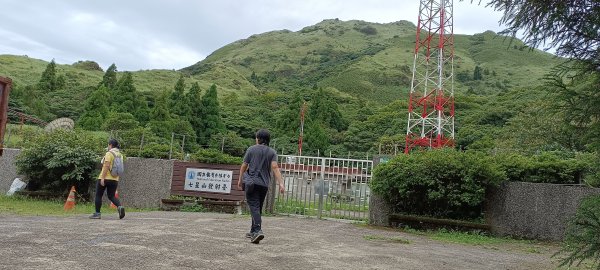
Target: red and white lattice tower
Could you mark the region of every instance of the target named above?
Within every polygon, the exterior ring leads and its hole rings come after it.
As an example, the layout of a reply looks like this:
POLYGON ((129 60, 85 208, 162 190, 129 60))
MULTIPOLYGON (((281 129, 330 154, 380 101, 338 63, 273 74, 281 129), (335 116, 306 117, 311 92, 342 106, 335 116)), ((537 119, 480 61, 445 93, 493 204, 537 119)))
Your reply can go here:
POLYGON ((454 106, 453 71, 454 48, 453 25, 453 0, 421 0, 420 4, 415 47, 412 79, 408 107, 408 121, 406 139, 405 153, 409 153, 415 147, 437 148, 454 145, 454 106))

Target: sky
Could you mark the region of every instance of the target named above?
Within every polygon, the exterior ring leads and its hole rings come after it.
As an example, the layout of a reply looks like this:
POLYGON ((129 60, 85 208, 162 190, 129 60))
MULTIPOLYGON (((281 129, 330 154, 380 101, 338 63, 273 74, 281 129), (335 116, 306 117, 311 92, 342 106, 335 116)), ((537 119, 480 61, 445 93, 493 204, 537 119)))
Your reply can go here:
MULTIPOLYGON (((285 29, 296 31, 326 19, 355 20, 383 23, 405 20, 416 23, 418 16, 419 0, 304 0, 300 1, 278 0, 138 0, 119 1, 115 0, 91 1, 69 0, 0 0, 2 11, 0 18, 0 54, 26 55, 30 57, 49 61, 53 59, 59 64, 71 64, 80 60, 91 60, 97 62, 104 69, 114 62, 121 72, 151 69, 181 69, 202 60, 212 52, 232 42, 265 32, 285 29)), ((498 22, 503 14, 475 1, 454 1, 454 33, 467 34, 481 33, 487 30, 498 32, 504 28, 498 22)))

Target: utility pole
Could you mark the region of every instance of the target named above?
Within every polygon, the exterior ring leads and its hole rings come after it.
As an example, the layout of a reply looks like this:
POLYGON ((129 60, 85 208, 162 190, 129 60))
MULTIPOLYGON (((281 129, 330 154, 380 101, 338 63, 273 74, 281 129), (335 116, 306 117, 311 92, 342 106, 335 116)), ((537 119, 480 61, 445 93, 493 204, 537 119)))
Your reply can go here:
POLYGON ((306 107, 306 102, 305 100, 301 108, 300 119, 300 133, 298 143, 298 148, 299 156, 302 156, 302 149, 304 130, 304 123, 306 107))

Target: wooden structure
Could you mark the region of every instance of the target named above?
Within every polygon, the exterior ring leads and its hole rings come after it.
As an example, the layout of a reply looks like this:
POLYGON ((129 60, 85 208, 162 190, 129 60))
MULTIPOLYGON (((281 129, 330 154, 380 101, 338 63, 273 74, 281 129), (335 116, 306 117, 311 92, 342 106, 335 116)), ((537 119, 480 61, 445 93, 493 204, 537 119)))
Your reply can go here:
POLYGON ((12 85, 12 80, 4 77, 0 77, 0 156, 2 155, 3 151, 4 133, 5 135, 6 126, 8 118, 8 103, 9 93, 11 89, 12 85))
MULTIPOLYGON (((231 206, 235 208, 235 212, 241 213, 242 204, 245 199, 245 195, 243 190, 237 188, 237 183, 239 176, 240 165, 213 164, 197 163, 179 161, 175 161, 173 168, 173 171, 171 185, 171 195, 177 195, 197 197, 203 199, 196 202, 206 207, 217 206, 231 206), (229 192, 209 192, 190 190, 186 190, 185 186, 186 180, 186 174, 188 169, 203 169, 210 170, 231 171, 232 178, 229 184, 231 188, 229 192)), ((175 205, 184 203, 184 200, 175 200, 163 199, 162 201, 163 205, 175 205)))

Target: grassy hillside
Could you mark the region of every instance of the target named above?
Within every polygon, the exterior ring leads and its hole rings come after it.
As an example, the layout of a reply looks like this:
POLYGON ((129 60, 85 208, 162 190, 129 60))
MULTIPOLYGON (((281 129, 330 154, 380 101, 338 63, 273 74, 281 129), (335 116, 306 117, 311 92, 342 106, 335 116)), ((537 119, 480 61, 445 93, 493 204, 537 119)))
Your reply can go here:
MULTIPOLYGON (((373 150, 382 141, 403 145, 407 98, 411 80, 416 26, 406 21, 382 24, 359 21, 341 21, 336 19, 323 21, 295 32, 284 30, 257 34, 222 47, 200 62, 181 70, 143 70, 132 72, 136 90, 148 93, 165 90, 172 91, 177 80, 183 73, 187 90, 193 82, 198 82, 203 92, 216 83, 222 107, 221 113, 226 127, 244 138, 251 138, 257 127, 267 127, 275 131, 276 136, 283 136, 282 143, 293 149, 297 135, 292 122, 298 120, 299 106, 291 104, 292 97, 298 93, 311 103, 318 88, 322 88, 333 98, 347 127, 334 129, 327 124, 317 133, 322 135, 318 140, 326 139, 325 149, 310 149, 315 152, 329 150, 336 152, 373 150)), ((455 57, 456 127, 458 142, 462 146, 469 145, 481 148, 493 148, 497 137, 508 132, 503 131, 508 122, 513 127, 509 134, 517 134, 513 128, 525 125, 527 108, 546 96, 539 86, 543 83, 542 78, 561 60, 548 53, 527 48, 521 41, 504 37, 489 31, 478 35, 455 35, 455 57), (476 68, 480 78, 474 77, 476 68)), ((48 62, 23 56, 0 55, 0 76, 10 76, 22 93, 14 97, 26 104, 49 104, 55 116, 78 117, 82 112, 82 104, 102 79, 103 71, 90 69, 84 65, 57 63, 57 74, 65 77, 67 88, 50 95, 43 101, 27 100, 26 86, 36 84, 48 62)), ((530 140, 512 136, 511 140, 530 140)))
MULTIPOLYGON (((216 68, 230 67, 249 80, 261 90, 282 91, 300 87, 309 87, 315 84, 333 89, 382 104, 392 100, 405 98, 410 83, 416 27, 412 23, 404 21, 386 24, 378 24, 356 21, 326 20, 316 25, 307 27, 297 32, 285 31, 275 31, 253 36, 230 44, 216 51, 204 60, 182 70, 193 75, 199 75, 211 72, 216 68), (258 79, 250 80, 253 71, 258 79)), ((455 73, 471 75, 477 65, 485 72, 481 81, 456 80, 456 93, 471 91, 480 94, 492 94, 504 89, 522 86, 534 86, 540 84, 540 79, 560 60, 547 53, 526 48, 521 41, 503 37, 489 31, 471 36, 465 35, 456 35, 455 40, 456 57, 455 62, 455 73)))
MULTIPOLYGON (((410 82, 416 26, 406 21, 384 24, 371 23, 360 21, 341 21, 336 19, 324 21, 296 32, 284 30, 259 34, 232 43, 214 52, 204 60, 182 70, 187 75, 186 84, 198 82, 204 90, 214 83, 218 85, 221 96, 233 92, 243 97, 262 91, 285 91, 317 85, 331 90, 383 104, 392 100, 405 98, 410 82), (252 73, 256 76, 253 80, 252 73)), ((455 74, 472 74, 477 64, 487 72, 481 82, 456 81, 456 93, 465 92, 470 88, 477 93, 489 94, 505 88, 539 85, 541 79, 558 60, 548 53, 526 49, 521 41, 503 37, 489 31, 481 34, 455 36, 455 74)), ((0 55, 0 75, 11 77, 16 85, 28 85, 36 83, 48 62, 23 56, 0 55)), ((181 73, 173 70, 142 70, 133 73, 136 87, 139 91, 171 90, 181 73)), ((101 80, 103 72, 83 69, 73 65, 58 63, 58 74, 64 74, 68 81, 76 81, 81 87, 94 86, 101 80)))

